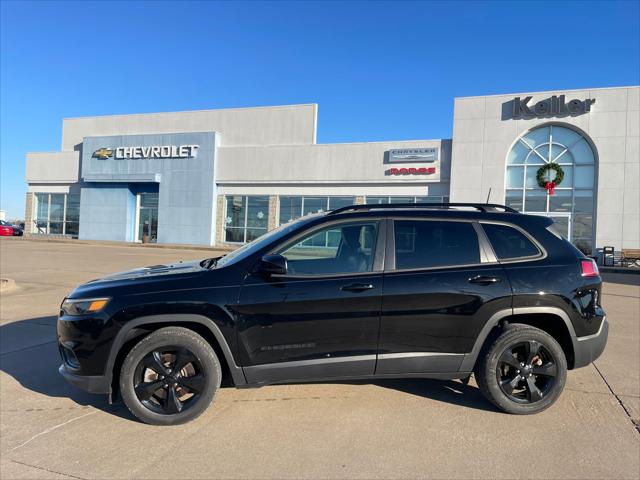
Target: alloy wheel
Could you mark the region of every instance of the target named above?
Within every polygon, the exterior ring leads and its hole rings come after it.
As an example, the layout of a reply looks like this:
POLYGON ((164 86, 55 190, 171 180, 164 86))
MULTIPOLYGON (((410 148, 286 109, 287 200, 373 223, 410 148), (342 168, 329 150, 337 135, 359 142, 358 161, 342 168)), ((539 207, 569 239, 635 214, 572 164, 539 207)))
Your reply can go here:
POLYGON ((496 369, 497 380, 501 390, 512 401, 523 404, 533 404, 541 401, 551 392, 555 384, 558 373, 556 360, 551 353, 549 349, 535 339, 517 343, 505 349, 499 358, 496 369))
POLYGON ((193 353, 182 347, 163 347, 159 349, 155 349, 144 356, 136 368, 134 375, 134 392, 139 401, 147 408, 156 413, 167 415, 178 414, 192 407, 198 400, 205 387, 205 374, 201 363, 193 353))

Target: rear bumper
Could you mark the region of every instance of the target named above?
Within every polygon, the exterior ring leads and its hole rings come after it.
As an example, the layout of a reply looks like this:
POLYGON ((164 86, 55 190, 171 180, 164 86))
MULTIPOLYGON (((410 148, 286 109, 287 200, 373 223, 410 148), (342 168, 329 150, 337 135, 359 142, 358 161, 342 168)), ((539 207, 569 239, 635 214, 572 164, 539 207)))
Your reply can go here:
POLYGON ((77 387, 90 393, 101 394, 111 394, 111 378, 104 376, 88 376, 78 375, 69 370, 63 363, 59 368, 59 372, 67 382, 77 387))
POLYGON ((576 338, 574 342, 574 351, 575 355, 573 368, 578 368, 586 366, 598 358, 604 351, 608 338, 609 324, 605 316, 597 333, 590 335, 576 338))

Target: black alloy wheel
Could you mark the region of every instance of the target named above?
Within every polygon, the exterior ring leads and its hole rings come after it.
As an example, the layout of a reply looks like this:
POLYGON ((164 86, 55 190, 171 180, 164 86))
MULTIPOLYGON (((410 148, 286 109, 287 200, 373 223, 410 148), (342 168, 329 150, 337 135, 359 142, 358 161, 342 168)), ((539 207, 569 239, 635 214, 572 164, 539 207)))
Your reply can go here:
POLYGON ((146 423, 157 425, 175 425, 185 423, 199 416, 211 403, 220 385, 222 374, 220 363, 211 345, 202 337, 192 330, 181 327, 167 327, 152 332, 137 343, 126 356, 120 371, 120 391, 125 405, 137 418, 146 423))
POLYGON ((564 387, 567 373, 567 362, 564 351, 557 341, 548 333, 532 326, 520 324, 511 324, 506 327, 482 349, 475 368, 475 377, 479 388, 485 397, 496 406, 506 412, 516 414, 531 414, 540 412, 551 406, 559 397, 564 387))
POLYGON ((151 351, 139 362, 134 375, 134 389, 138 400, 150 410, 157 413, 167 415, 179 413, 195 404, 205 385, 205 374, 199 361, 188 349, 170 346, 151 351))
POLYGON ((501 389, 512 401, 520 403, 533 403, 541 401, 553 388, 557 374, 556 361, 548 349, 535 340, 528 340, 511 346, 504 350, 498 361, 496 372, 497 378, 501 389))

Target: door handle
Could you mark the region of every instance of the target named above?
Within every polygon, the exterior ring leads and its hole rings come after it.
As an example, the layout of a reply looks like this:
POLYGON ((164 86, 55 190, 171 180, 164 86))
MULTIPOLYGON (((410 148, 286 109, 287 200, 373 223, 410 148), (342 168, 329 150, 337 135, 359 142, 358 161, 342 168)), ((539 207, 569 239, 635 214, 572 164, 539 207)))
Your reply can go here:
POLYGON ((501 282, 501 278, 497 277, 489 276, 478 275, 469 279, 468 282, 470 283, 482 285, 486 285, 493 284, 501 282))
POLYGON ((356 283, 343 286, 342 285, 341 290, 344 291, 359 292, 372 289, 375 287, 372 284, 356 283))

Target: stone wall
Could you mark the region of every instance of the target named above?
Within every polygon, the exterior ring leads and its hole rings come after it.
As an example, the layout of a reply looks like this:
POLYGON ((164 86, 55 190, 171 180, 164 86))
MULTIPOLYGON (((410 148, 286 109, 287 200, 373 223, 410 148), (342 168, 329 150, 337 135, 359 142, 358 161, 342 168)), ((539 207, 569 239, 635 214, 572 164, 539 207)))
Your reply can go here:
POLYGON ((34 194, 31 192, 26 192, 26 199, 25 214, 24 218, 25 220, 25 224, 24 235, 27 236, 31 235, 33 222, 33 208, 34 194))

